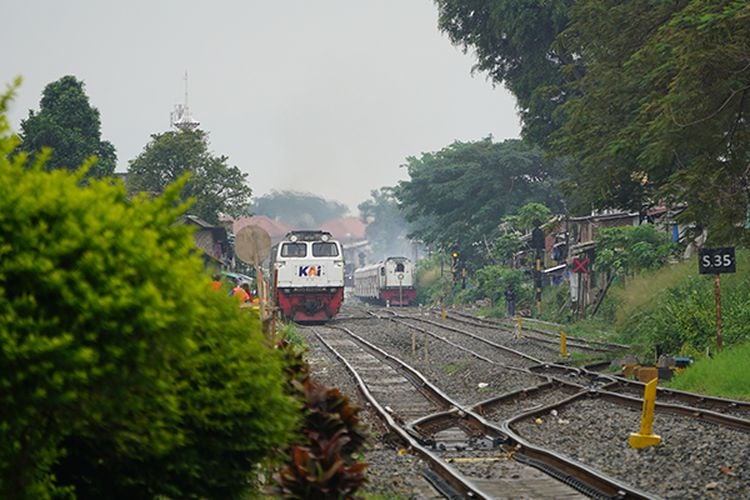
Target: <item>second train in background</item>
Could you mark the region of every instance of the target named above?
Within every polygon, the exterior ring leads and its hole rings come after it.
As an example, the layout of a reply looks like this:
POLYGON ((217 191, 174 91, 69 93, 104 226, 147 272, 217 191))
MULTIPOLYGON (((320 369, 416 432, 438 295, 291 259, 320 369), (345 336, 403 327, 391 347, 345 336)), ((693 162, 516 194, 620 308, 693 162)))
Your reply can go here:
POLYGON ((416 300, 415 275, 415 267, 412 261, 405 257, 389 257, 384 261, 363 267, 354 271, 354 295, 361 300, 385 305, 406 306, 413 304, 416 300))

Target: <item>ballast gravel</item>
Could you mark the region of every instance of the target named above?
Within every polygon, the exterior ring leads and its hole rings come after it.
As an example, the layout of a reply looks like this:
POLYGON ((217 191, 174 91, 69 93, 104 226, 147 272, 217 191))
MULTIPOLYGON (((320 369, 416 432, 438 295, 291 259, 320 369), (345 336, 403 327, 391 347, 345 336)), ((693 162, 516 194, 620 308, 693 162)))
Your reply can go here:
POLYGON ((558 409, 556 415, 549 414, 535 418, 526 419, 510 427, 532 443, 551 449, 597 469, 623 482, 663 498, 686 498, 701 499, 708 498, 737 499, 750 497, 750 434, 687 417, 660 413, 655 414, 652 431, 663 439, 660 445, 638 450, 627 445, 630 433, 639 431, 641 411, 598 399, 584 399, 558 409))

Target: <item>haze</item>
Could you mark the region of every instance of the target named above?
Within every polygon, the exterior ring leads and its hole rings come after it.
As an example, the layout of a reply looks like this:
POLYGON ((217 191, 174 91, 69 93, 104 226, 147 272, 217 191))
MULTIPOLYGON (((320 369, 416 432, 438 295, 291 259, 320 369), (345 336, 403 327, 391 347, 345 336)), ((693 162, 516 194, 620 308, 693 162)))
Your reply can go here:
POLYGON ((437 9, 431 0, 335 0, 270 2, 253 0, 104 2, 92 0, 31 0, 24 2, 2 2, 5 21, 0 38, 4 50, 1 76, 3 85, 19 74, 25 79, 9 115, 16 131, 30 109, 38 109, 43 86, 69 73, 85 81, 87 95, 101 113, 102 136, 117 148, 119 172, 142 151, 151 134, 169 130, 169 112, 184 99, 184 73, 189 73, 189 105, 194 116, 210 134, 212 152, 228 156, 229 162, 247 172, 255 197, 275 190, 298 190, 345 203, 356 213, 356 205, 368 198, 371 190, 406 179, 405 158, 440 149, 456 140, 476 140, 491 134, 497 140, 518 136, 520 128, 513 97, 503 88, 493 88, 482 74, 470 75, 474 57, 455 48, 437 28, 437 9))

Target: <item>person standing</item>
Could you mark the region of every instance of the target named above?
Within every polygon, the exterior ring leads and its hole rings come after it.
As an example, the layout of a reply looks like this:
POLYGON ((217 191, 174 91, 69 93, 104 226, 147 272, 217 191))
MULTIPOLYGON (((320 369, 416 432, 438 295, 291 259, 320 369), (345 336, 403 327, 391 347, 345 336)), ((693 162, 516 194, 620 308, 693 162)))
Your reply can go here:
POLYGON ((515 293, 512 287, 510 285, 506 287, 505 294, 505 300, 506 300, 508 316, 513 317, 515 314, 515 293))
MULTIPOLYGON (((229 295, 236 298, 240 304, 251 301, 250 295, 242 285, 239 284, 231 290, 229 295)), ((243 285, 247 285, 245 282, 243 285)))
POLYGON ((213 290, 215 291, 219 291, 222 287, 221 276, 220 274, 214 274, 212 277, 212 281, 211 285, 213 290))

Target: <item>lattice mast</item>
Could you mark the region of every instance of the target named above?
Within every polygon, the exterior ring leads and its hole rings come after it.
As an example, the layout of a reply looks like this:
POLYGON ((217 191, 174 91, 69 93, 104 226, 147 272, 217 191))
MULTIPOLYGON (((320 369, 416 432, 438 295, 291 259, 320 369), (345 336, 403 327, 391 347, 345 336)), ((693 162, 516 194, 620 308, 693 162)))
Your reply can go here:
POLYGON ((184 104, 176 104, 174 110, 170 114, 170 126, 180 130, 191 130, 197 128, 201 123, 193 118, 188 105, 188 74, 186 70, 184 77, 184 104))

